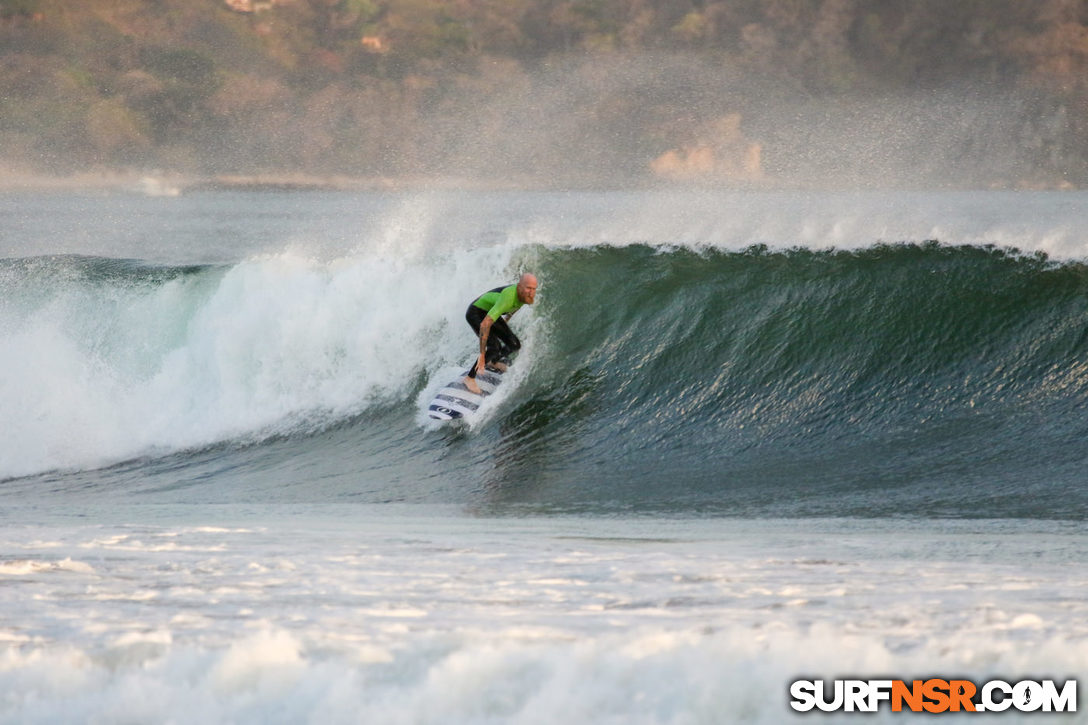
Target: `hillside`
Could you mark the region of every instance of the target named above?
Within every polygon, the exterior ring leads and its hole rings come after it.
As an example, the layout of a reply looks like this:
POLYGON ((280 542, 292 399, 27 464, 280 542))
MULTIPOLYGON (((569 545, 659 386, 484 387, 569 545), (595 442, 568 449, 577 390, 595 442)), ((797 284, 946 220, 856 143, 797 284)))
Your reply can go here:
POLYGON ((155 170, 196 176, 294 174, 379 179, 457 179, 471 183, 550 186, 680 183, 750 185, 1059 187, 1088 186, 1088 0, 959 0, 351 0, 0 0, 0 168, 26 173, 70 174, 92 170, 155 170))

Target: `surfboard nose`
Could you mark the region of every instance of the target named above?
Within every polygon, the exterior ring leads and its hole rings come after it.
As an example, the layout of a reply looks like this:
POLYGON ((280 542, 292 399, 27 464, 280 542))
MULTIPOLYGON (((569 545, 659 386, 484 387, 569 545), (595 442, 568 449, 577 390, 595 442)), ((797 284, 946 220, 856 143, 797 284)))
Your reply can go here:
POLYGON ((477 375, 476 380, 482 393, 478 394, 469 390, 461 378, 451 381, 439 390, 428 406, 428 416, 433 419, 444 420, 469 419, 477 412, 485 397, 493 393, 502 380, 502 373, 489 368, 488 370, 477 375))

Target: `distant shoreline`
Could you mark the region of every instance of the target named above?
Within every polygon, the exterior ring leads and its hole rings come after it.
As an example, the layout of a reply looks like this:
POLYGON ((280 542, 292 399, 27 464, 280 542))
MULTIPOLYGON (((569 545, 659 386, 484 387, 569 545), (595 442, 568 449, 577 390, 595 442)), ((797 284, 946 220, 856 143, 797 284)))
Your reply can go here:
MULTIPOLYGON (((602 191, 606 190, 791 191, 855 191, 878 190, 885 187, 843 188, 801 183, 775 183, 765 179, 763 183, 741 184, 670 182, 643 179, 621 184, 585 179, 571 183, 556 184, 530 178, 483 179, 448 176, 421 176, 401 177, 328 175, 293 173, 194 175, 177 173, 101 170, 82 172, 61 176, 25 171, 13 171, 0 168, 0 194, 27 192, 44 193, 98 192, 103 193, 131 193, 154 197, 171 197, 193 192, 218 191, 326 191, 353 192, 452 191, 602 191)), ((1082 189, 1064 180, 1019 180, 969 186, 927 187, 909 188, 890 186, 886 190, 977 191, 1078 191, 1082 189)))
POLYGON ((24 192, 65 192, 88 191, 141 193, 150 196, 176 196, 187 192, 217 190, 256 191, 394 191, 421 188, 482 190, 524 188, 524 182, 487 183, 472 179, 424 177, 411 178, 373 177, 354 177, 339 175, 313 175, 301 173, 195 175, 148 172, 104 171, 84 172, 63 176, 56 176, 26 172, 7 172, 0 170, 0 193, 24 192))

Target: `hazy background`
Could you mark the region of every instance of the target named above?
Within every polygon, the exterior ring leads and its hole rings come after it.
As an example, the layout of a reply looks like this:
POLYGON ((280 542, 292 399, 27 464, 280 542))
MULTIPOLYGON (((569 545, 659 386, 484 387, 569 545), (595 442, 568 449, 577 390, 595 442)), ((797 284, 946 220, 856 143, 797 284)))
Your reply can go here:
POLYGON ((575 188, 671 184, 776 187, 1066 188, 1088 186, 1088 0, 359 0, 0 0, 0 181, 44 175, 146 173, 202 179, 230 175, 284 182, 302 176, 383 184, 441 181, 457 185, 575 188))

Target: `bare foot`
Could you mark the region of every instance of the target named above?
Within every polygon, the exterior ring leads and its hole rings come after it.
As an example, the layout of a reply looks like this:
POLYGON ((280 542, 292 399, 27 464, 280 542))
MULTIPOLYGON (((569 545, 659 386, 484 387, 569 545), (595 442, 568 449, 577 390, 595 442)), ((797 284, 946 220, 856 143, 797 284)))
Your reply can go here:
POLYGON ((478 395, 482 395, 482 392, 475 380, 471 377, 465 376, 463 381, 467 389, 471 392, 478 395))
POLYGON ((505 363, 499 362, 490 363, 490 366, 500 373, 505 373, 509 367, 505 363))

